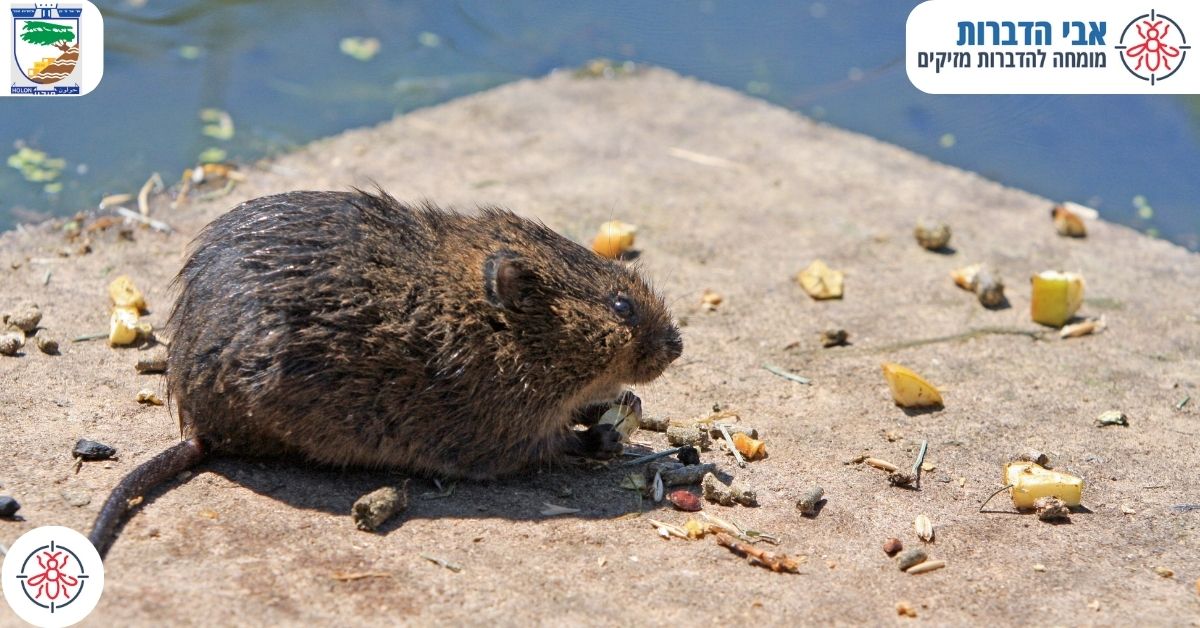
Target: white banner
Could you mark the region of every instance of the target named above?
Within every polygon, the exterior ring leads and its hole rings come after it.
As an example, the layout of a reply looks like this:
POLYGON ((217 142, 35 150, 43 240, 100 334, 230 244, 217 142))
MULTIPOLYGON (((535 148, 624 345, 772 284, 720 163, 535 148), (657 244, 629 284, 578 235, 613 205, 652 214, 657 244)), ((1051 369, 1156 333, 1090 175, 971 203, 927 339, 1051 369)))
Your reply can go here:
POLYGON ((1125 0, 929 0, 917 6, 909 15, 906 30, 906 70, 912 85, 929 94, 1200 94, 1200 58, 1193 58, 1192 39, 1200 40, 1200 1, 1176 0, 1145 2, 1125 0))

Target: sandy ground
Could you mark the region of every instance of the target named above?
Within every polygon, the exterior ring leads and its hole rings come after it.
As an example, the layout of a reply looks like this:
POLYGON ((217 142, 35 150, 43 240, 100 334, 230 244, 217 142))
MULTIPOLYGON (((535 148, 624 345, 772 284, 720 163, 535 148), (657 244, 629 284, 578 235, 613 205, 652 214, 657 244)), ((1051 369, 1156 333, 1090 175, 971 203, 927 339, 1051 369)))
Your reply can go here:
MULTIPOLYGON (((41 304, 46 332, 63 339, 107 329, 106 282, 128 272, 148 294, 153 322, 162 323, 171 302, 169 283, 189 239, 203 224, 243 199, 290 189, 339 189, 376 182, 404 200, 428 198, 466 208, 482 202, 507 205, 582 241, 612 216, 640 224, 641 262, 685 323, 685 355, 658 381, 640 390, 649 414, 697 418, 718 402, 764 432, 770 457, 740 470, 720 451, 703 456, 760 493, 761 508, 705 506, 707 511, 783 537, 777 550, 808 557, 798 575, 775 574, 748 564, 711 541, 662 540, 646 519, 683 523, 687 516, 619 490, 622 470, 547 469, 504 481, 460 485, 450 497, 428 500, 433 484, 416 480, 411 510, 378 535, 356 531, 347 515, 355 497, 398 478, 395 474, 313 469, 290 463, 219 459, 146 500, 108 555, 106 594, 87 625, 346 625, 431 624, 569 625, 798 624, 1196 625, 1200 614, 1200 513, 1172 507, 1200 501, 1196 439, 1200 432, 1200 255, 1096 220, 1085 240, 1059 238, 1047 218, 1051 202, 701 82, 653 70, 616 80, 580 79, 564 73, 517 83, 328 139, 247 172, 248 180, 228 196, 172 210, 159 198, 154 215, 178 227, 171 236, 140 230, 127 242, 110 230, 94 236, 90 255, 57 256, 66 241, 52 224, 0 235, 0 306, 27 299, 41 304), (1055 466, 1085 476, 1084 511, 1051 526, 1029 515, 977 512, 1009 456, 1031 447, 1051 453, 1055 466), (1106 333, 1074 340, 990 334, 916 343, 991 327, 1036 331, 1028 316, 1030 274, 1047 269, 1080 270, 1090 285, 1082 314, 1106 316, 1106 333), (885 360, 905 363, 944 388, 945 410, 911 416, 892 403, 878 366, 885 360), (889 535, 918 546, 911 521, 923 512, 937 527, 929 552, 947 568, 917 577, 900 572, 879 548, 889 535), (949 270, 978 260, 993 264, 1007 283, 1011 308, 989 312, 947 278, 949 270), (878 470, 845 463, 863 453, 910 465, 922 440, 929 440, 928 471, 920 491, 891 488, 878 470), (847 272, 845 299, 814 303, 792 278, 815 257, 847 272), (932 254, 914 245, 911 227, 920 215, 942 216, 954 227, 953 255, 932 254), (822 484, 829 500, 815 519, 798 517, 793 503, 805 486, 822 484), (822 350, 815 334, 828 326, 850 330, 852 346, 822 350), (1093 418, 1111 408, 1128 413, 1130 427, 1094 428, 1093 418), (814 379, 811 387, 787 381, 761 368, 769 362, 814 379), (705 288, 726 297, 716 313, 698 308, 705 288), (575 516, 543 517, 545 502, 581 509, 575 516), (377 572, 383 575, 342 583, 336 572, 377 572), (422 558, 424 553, 462 566, 457 573, 422 558), (898 601, 912 603, 917 619, 897 617, 898 601)), ((0 358, 0 492, 21 500, 20 521, 0 521, 0 541, 9 544, 28 528, 56 524, 86 531, 108 492, 122 475, 178 438, 169 409, 135 403, 139 388, 163 389, 162 377, 136 375, 137 349, 114 350, 102 342, 64 343, 62 356, 45 356, 29 345, 21 357, 0 358), (117 446, 120 460, 73 469, 71 446, 82 436, 117 446)), ((639 432, 635 441, 665 447, 662 434, 639 432)), ((0 625, 19 623, 4 607, 0 625)))

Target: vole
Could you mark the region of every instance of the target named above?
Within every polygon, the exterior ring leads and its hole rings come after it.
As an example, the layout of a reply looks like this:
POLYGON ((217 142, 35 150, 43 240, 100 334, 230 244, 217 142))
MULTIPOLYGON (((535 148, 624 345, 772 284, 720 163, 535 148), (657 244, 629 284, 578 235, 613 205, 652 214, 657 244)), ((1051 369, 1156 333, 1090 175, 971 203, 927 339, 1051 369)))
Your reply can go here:
POLYGON ((213 454, 288 456, 326 465, 397 469, 444 478, 485 479, 510 474, 566 453, 611 449, 616 434, 574 429, 574 423, 594 423, 603 407, 628 385, 652 381, 682 353, 682 340, 663 300, 634 268, 603 258, 541 224, 491 206, 469 216, 427 204, 407 206, 383 192, 292 192, 246 201, 202 230, 174 284, 179 294, 169 319, 168 390, 186 440, 137 467, 116 486, 94 523, 90 540, 104 553, 132 499, 213 454))

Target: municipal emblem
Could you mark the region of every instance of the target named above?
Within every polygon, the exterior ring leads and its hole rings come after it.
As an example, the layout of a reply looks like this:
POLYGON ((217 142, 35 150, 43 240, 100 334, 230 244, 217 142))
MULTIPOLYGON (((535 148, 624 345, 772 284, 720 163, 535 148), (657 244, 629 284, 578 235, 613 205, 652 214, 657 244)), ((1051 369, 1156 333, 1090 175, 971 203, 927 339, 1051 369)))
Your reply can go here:
POLYGON ((1152 10, 1148 13, 1133 19, 1123 30, 1119 45, 1115 46, 1126 69, 1136 77, 1153 85, 1172 76, 1181 68, 1190 48, 1183 31, 1172 18, 1152 10))
POLYGON ((81 58, 81 22, 82 4, 64 4, 49 2, 40 2, 27 5, 12 5, 11 10, 13 18, 13 58, 11 94, 46 95, 79 94, 82 79, 81 58))

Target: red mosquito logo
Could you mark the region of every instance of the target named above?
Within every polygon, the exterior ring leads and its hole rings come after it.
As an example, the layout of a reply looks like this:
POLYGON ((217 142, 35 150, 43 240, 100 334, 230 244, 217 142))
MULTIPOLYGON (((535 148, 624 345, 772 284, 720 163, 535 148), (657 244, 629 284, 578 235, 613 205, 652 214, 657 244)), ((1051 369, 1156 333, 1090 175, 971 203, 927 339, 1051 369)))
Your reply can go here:
POLYGON ((1180 53, 1179 48, 1162 42, 1162 38, 1168 36, 1170 32, 1170 24, 1164 25, 1162 19, 1152 22, 1145 20, 1135 27, 1139 36, 1143 38, 1143 42, 1126 50, 1125 54, 1132 58, 1137 58, 1137 64, 1134 70, 1141 70, 1144 64, 1146 69, 1152 73, 1158 71, 1160 65, 1166 70, 1171 70, 1169 58, 1178 57, 1180 53), (1143 26, 1147 27, 1143 33, 1143 26))
POLYGON ((37 555, 36 560, 42 571, 29 577, 25 582, 28 587, 36 587, 37 591, 34 598, 48 602, 54 602, 60 598, 71 599, 70 589, 79 584, 79 580, 63 572, 67 560, 62 551, 53 552, 46 550, 37 555))
POLYGON ((1181 26, 1170 17, 1153 10, 1146 14, 1139 15, 1129 22, 1121 33, 1120 42, 1115 48, 1124 67, 1136 77, 1153 85, 1174 75, 1183 65, 1191 48, 1181 26))

